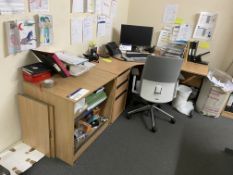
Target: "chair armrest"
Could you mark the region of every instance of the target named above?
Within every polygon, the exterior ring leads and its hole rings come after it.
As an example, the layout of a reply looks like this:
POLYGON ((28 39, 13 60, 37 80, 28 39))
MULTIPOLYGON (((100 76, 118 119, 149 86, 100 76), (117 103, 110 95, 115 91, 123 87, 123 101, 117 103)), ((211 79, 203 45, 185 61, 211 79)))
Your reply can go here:
POLYGON ((137 77, 139 76, 139 72, 138 68, 133 68, 131 72, 131 73, 133 76, 132 87, 131 92, 132 90, 132 93, 138 94, 139 92, 138 93, 137 82, 137 77))

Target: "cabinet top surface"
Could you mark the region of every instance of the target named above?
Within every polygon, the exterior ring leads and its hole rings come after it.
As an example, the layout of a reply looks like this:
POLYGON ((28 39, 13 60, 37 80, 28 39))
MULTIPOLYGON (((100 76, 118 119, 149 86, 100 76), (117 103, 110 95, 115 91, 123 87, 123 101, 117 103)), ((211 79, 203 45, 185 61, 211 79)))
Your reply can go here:
POLYGON ((116 78, 116 75, 109 72, 104 71, 95 67, 89 71, 80 76, 76 77, 73 77, 63 78, 59 75, 56 75, 51 78, 55 81, 55 83, 54 87, 50 88, 46 88, 40 87, 31 83, 25 82, 23 83, 31 86, 31 88, 41 88, 41 92, 45 92, 48 93, 68 99, 67 96, 75 91, 80 88, 88 89, 90 94, 91 93, 103 86, 115 78, 116 78))

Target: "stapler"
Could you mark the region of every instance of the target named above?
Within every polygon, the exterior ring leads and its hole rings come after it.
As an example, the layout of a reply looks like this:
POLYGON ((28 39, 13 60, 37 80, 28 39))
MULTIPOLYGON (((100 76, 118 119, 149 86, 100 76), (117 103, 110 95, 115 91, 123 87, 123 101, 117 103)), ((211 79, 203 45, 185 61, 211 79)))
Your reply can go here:
POLYGON ((192 61, 196 63, 207 65, 208 65, 208 62, 202 61, 202 56, 209 54, 210 52, 209 51, 204 53, 203 53, 196 56, 194 56, 192 61))

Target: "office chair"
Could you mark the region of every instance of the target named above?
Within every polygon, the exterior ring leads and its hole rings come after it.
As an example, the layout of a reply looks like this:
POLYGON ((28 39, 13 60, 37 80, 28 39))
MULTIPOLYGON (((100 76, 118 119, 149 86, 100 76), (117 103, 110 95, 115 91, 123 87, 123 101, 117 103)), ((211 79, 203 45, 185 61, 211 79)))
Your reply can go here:
MULTIPOLYGON (((165 111, 161 109, 159 104, 171 102, 176 94, 176 88, 178 83, 178 79, 180 72, 183 60, 181 58, 175 57, 149 56, 146 61, 143 70, 140 82, 138 94, 139 94, 141 98, 148 102, 148 105, 132 110, 127 113, 127 118, 131 118, 129 116, 135 113, 146 111, 149 111, 151 116, 152 123, 152 127, 151 131, 156 133, 156 120, 155 122, 156 117, 154 114, 154 109, 161 112, 170 118, 170 122, 174 125, 175 121, 174 117, 165 111)), ((134 84, 137 84, 133 76, 133 83, 132 92, 137 93, 134 89, 135 89, 134 84)))

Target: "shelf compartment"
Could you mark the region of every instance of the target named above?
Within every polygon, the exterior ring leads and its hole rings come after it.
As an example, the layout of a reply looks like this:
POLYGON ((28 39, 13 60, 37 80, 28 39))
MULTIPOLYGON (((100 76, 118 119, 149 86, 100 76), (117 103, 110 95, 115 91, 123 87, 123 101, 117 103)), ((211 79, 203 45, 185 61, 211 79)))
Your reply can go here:
POLYGON ((101 134, 109 125, 109 121, 107 121, 101 125, 91 133, 79 147, 79 148, 75 150, 74 155, 74 161, 76 161, 87 148, 98 138, 101 134))

